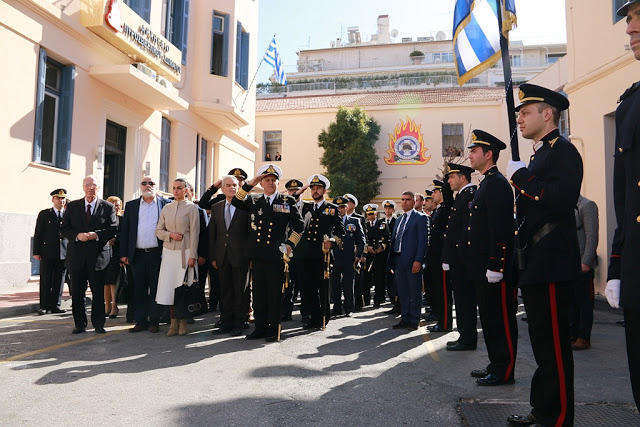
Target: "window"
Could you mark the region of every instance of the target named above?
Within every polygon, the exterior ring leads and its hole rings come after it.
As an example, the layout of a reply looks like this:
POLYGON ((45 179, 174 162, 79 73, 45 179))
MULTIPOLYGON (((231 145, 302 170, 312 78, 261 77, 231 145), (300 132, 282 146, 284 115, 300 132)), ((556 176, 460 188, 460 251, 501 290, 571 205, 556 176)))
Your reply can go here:
POLYGON ((160 176, 159 189, 165 192, 169 192, 169 180, 170 146, 171 122, 167 118, 163 117, 162 119, 161 136, 160 170, 160 176))
POLYGON ((263 135, 264 135, 264 151, 265 161, 276 161, 276 155, 279 155, 278 161, 281 160, 282 150, 282 131, 265 131, 263 135))
POLYGON ((197 139, 196 156, 196 191, 199 197, 203 194, 206 189, 206 178, 208 145, 208 141, 198 135, 197 139))
POLYGON ((39 59, 38 82, 36 93, 36 113, 34 138, 33 161, 63 169, 69 169, 72 122, 74 93, 75 66, 65 66, 47 57, 47 54, 44 49, 40 49, 39 59))
POLYGON ((148 23, 150 23, 150 6, 151 0, 124 0, 125 5, 126 4, 136 13, 148 23))
POLYGON ((511 67, 522 67, 522 55, 518 55, 520 54, 516 55, 510 55, 510 63, 511 67))
POLYGON ((454 62, 453 57, 453 53, 451 52, 444 52, 440 53, 434 53, 433 56, 433 62, 436 63, 449 63, 454 62))
POLYGON ((166 10, 165 37, 182 52, 182 64, 185 65, 187 56, 187 44, 189 9, 189 0, 166 0, 166 10))
POLYGON ((236 69, 235 80, 244 90, 248 89, 249 59, 249 33, 244 31, 240 22, 237 23, 236 43, 236 69))
POLYGON ((214 11, 213 19, 212 40, 211 67, 211 74, 225 77, 229 74, 227 72, 228 66, 228 42, 227 38, 229 33, 229 15, 224 14, 214 11))
POLYGON ((546 59, 546 63, 548 64, 552 64, 556 62, 565 55, 563 54, 548 54, 546 59))
POLYGON ((462 156, 464 151, 463 124, 442 124, 442 156, 445 158, 449 158, 462 156))
POLYGON ((617 10, 624 5, 627 1, 628 0, 613 0, 613 22, 614 24, 623 19, 623 17, 617 16, 617 10))

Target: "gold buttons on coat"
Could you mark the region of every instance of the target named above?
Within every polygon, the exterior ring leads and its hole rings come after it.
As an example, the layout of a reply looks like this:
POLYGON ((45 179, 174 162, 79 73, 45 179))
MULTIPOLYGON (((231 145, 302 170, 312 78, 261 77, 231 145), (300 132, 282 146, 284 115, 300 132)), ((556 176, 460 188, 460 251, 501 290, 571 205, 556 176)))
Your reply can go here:
POLYGON ((258 242, 260 242, 260 239, 255 240, 258 242))
POLYGON ((535 198, 535 201, 539 201, 539 196, 535 196, 534 200, 535 198))
POLYGON ((518 235, 518 231, 516 230, 514 233, 514 235, 518 235))
POLYGON ((521 190, 521 194, 525 194, 525 190, 521 190))
POLYGON ((618 152, 623 152, 623 149, 621 148, 617 149, 620 151, 618 152))
POLYGON ((637 222, 639 222, 640 224, 640 216, 637 217, 637 222))

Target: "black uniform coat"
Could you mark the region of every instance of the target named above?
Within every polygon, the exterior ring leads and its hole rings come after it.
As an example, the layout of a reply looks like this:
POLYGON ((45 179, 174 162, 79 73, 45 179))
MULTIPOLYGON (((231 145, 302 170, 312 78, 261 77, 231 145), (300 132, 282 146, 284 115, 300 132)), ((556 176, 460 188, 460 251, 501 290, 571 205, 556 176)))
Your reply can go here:
POLYGON ((36 223, 33 245, 33 255, 39 255, 45 259, 53 259, 58 260, 63 259, 66 255, 66 241, 61 249, 61 240, 63 240, 61 234, 61 222, 58 218, 53 208, 49 208, 39 212, 36 223))
POLYGON ((583 174, 582 159, 576 148, 555 129, 542 139, 543 145, 531 156, 529 166, 518 170, 510 180, 516 191, 516 204, 519 245, 526 248, 526 268, 519 273, 519 286, 572 280, 580 275, 581 265, 575 223, 575 210, 580 190, 583 174), (552 230, 533 245, 533 239, 546 224, 556 224, 552 230))
MULTIPOLYGON (((333 236, 341 240, 345 234, 345 228, 339 213, 338 205, 324 201, 317 210, 313 210, 314 203, 303 203, 301 211, 302 218, 304 222, 304 231, 301 242, 298 248, 296 256, 302 259, 309 260, 317 260, 322 261, 324 256, 322 251, 323 239, 324 235, 331 237, 333 236)), ((336 246, 335 242, 332 246, 336 246)))
POLYGON ((370 221, 365 221, 365 228, 364 228, 366 239, 366 245, 371 247, 375 249, 382 247, 384 251, 388 245, 390 240, 390 236, 391 230, 387 225, 386 221, 379 219, 375 220, 372 226, 370 221))
POLYGON ((505 177, 494 166, 485 172, 484 177, 474 197, 469 220, 468 255, 468 272, 469 278, 475 281, 485 281, 487 270, 504 273, 506 278, 508 268, 511 264, 511 257, 513 238, 513 207, 514 201, 512 189, 505 177))
POLYGON ((468 238, 469 216, 477 187, 474 185, 470 185, 459 192, 454 201, 448 219, 444 236, 442 255, 442 262, 451 265, 461 265, 466 264, 466 250, 468 243, 468 238))
POLYGON ((436 267, 440 268, 442 263, 442 253, 444 242, 444 238, 449 217, 452 208, 447 204, 443 203, 435 209, 430 219, 430 236, 425 263, 427 267, 436 267))
POLYGON ((348 267, 352 268, 355 258, 356 257, 360 258, 363 252, 365 243, 364 234, 360 221, 356 218, 352 217, 346 220, 345 229, 345 235, 342 240, 342 244, 333 249, 336 267, 348 267))

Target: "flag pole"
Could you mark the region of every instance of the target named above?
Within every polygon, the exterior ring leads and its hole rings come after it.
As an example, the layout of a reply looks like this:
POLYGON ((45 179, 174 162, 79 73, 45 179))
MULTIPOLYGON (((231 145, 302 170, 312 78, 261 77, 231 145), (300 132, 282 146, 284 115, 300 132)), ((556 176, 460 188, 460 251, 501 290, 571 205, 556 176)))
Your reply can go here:
MULTIPOLYGON (((264 61, 264 53, 250 84, 248 88, 247 89, 247 94, 244 99, 242 104, 240 110, 243 111, 244 106, 249 94, 248 92, 253 85, 253 83, 254 83, 261 65, 264 61)), ((275 32, 271 40, 275 39, 276 34, 275 32)), ((269 48, 268 46, 266 51, 265 49, 265 53, 269 48)), ((269 45, 272 44, 270 40, 269 45)))
POLYGON ((505 84, 505 92, 507 107, 507 111, 509 122, 511 156, 513 161, 518 161, 520 160, 515 107, 514 101, 512 76, 509 53, 509 45, 507 37, 505 37, 502 27, 503 22, 502 11, 502 0, 496 0, 497 4, 498 22, 500 34, 500 45, 502 54, 503 72, 505 84))

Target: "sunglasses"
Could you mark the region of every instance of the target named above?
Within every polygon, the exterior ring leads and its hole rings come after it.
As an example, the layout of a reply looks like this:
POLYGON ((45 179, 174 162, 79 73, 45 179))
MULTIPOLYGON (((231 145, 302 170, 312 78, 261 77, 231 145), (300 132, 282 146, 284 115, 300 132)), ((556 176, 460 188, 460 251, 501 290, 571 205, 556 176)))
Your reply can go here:
POLYGON ((152 181, 142 181, 141 184, 141 186, 147 186, 147 185, 151 186, 155 186, 156 184, 152 181))

